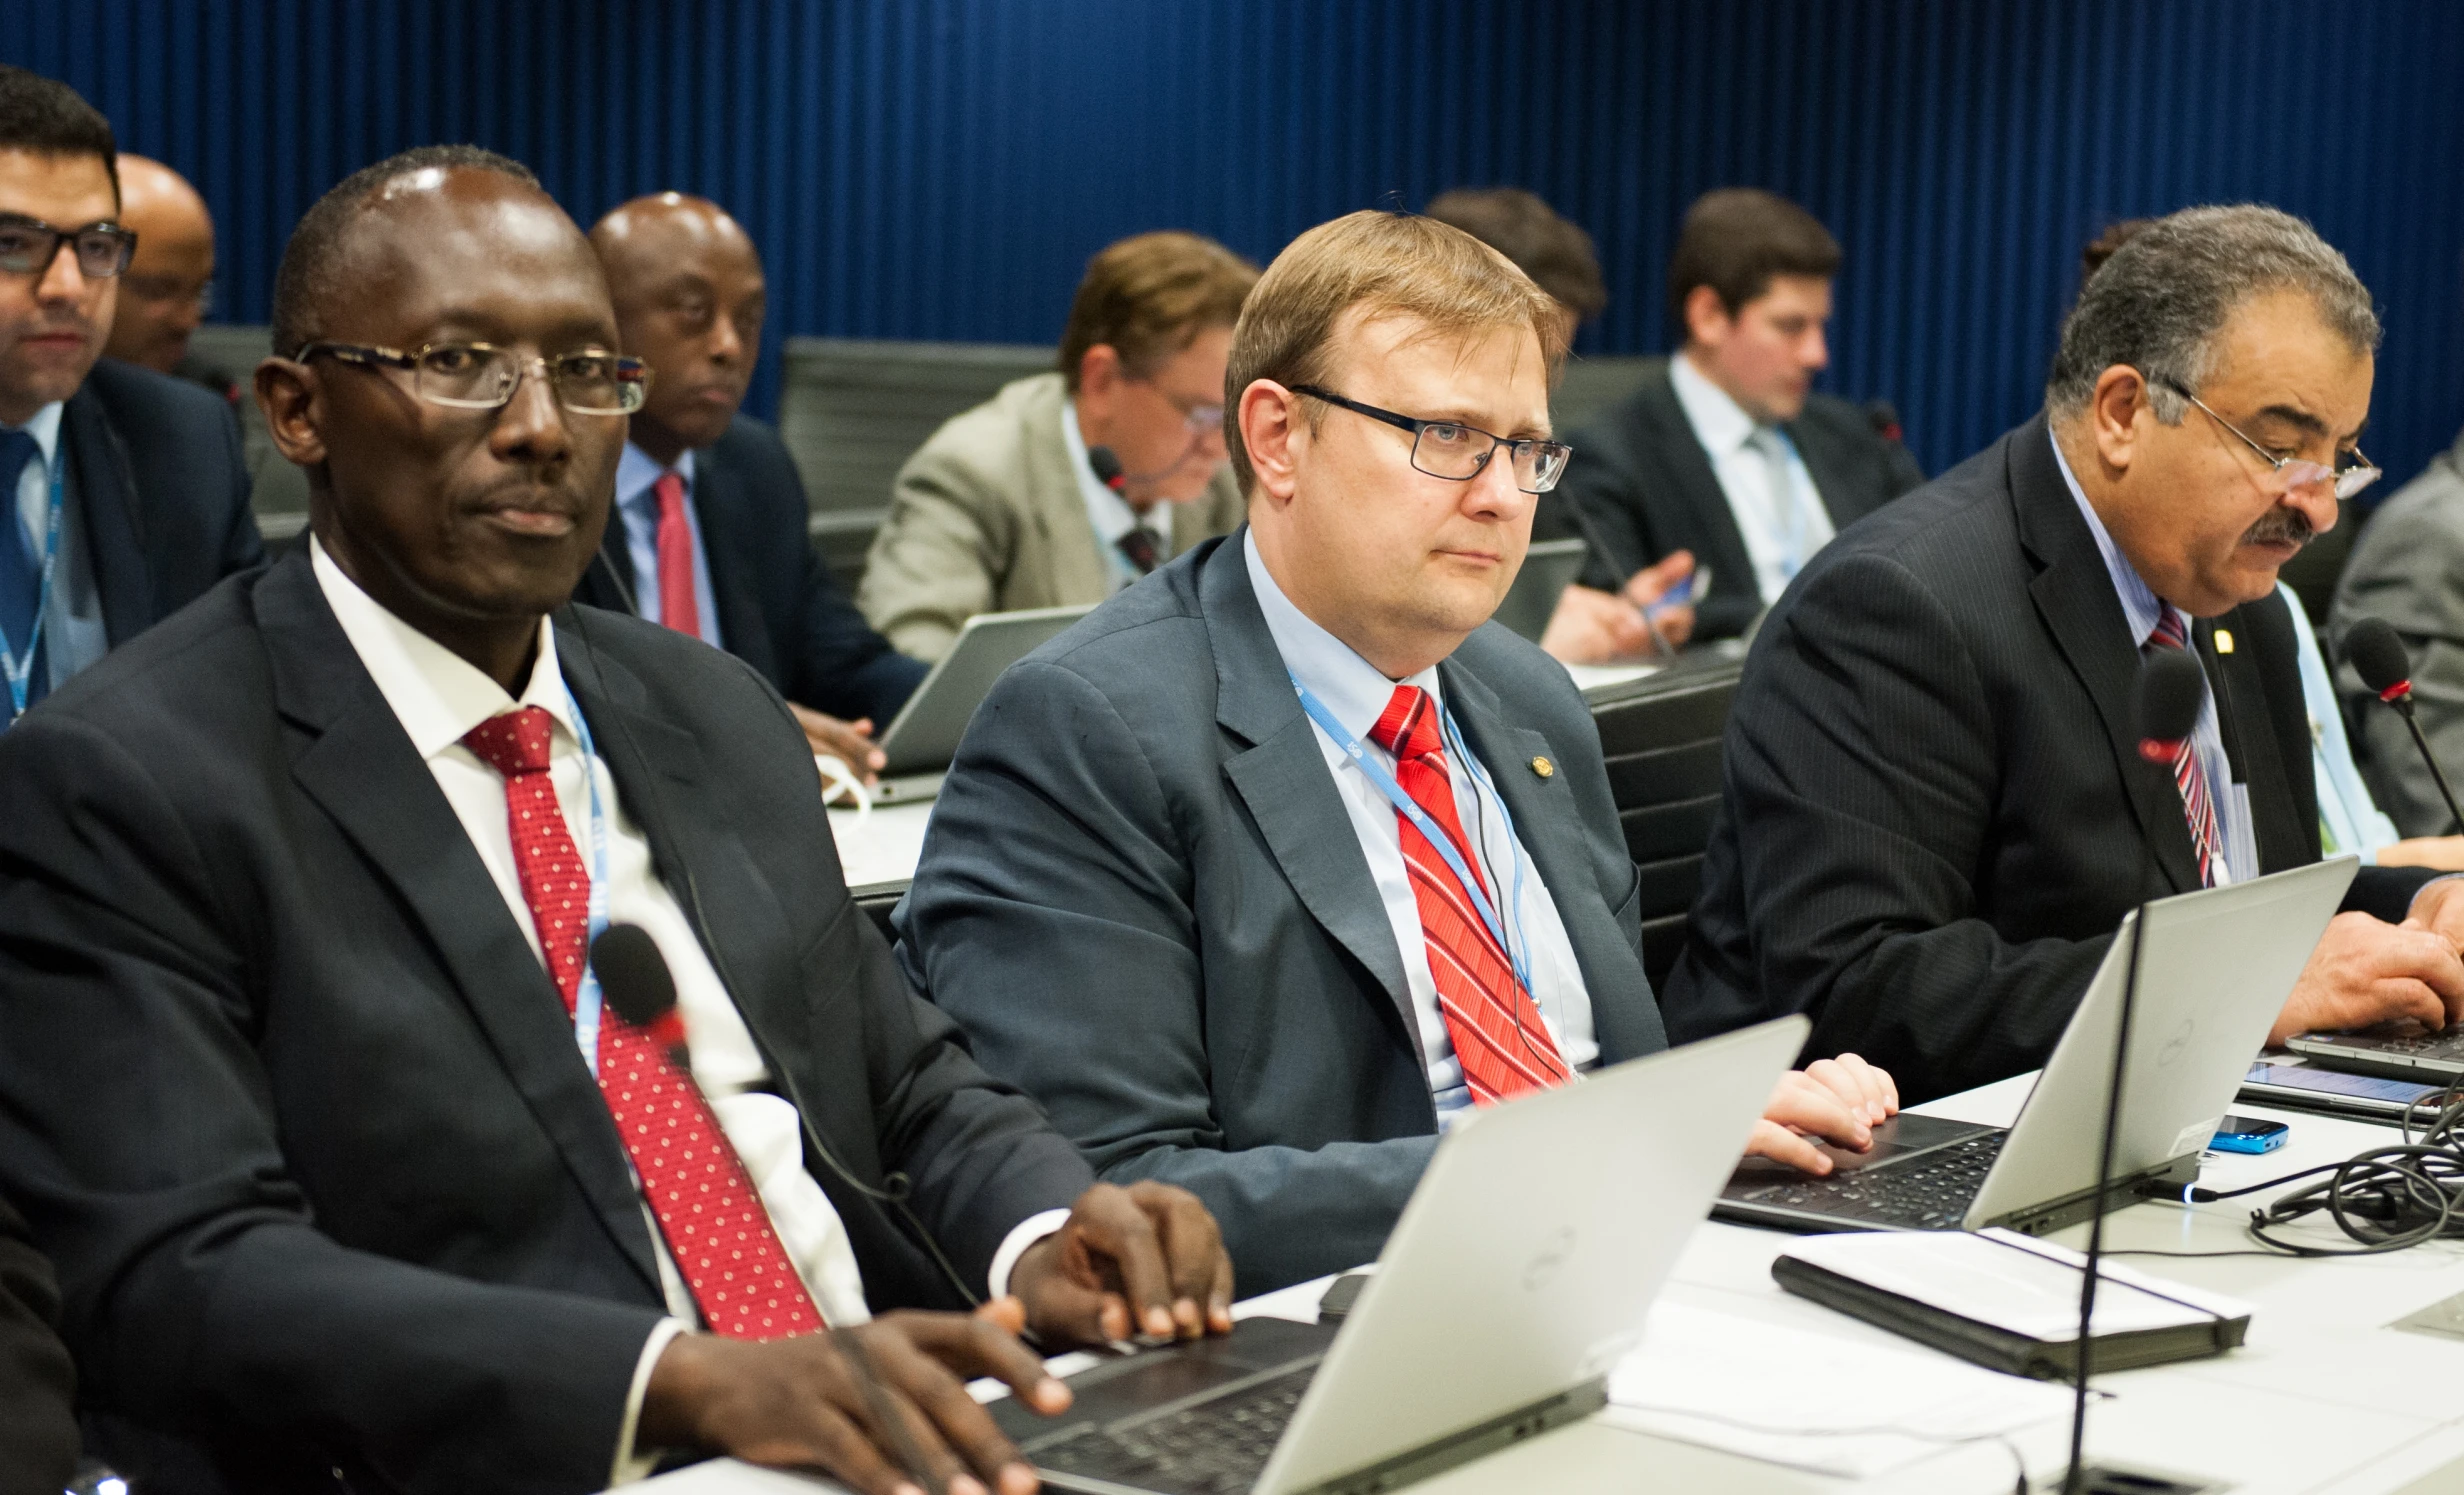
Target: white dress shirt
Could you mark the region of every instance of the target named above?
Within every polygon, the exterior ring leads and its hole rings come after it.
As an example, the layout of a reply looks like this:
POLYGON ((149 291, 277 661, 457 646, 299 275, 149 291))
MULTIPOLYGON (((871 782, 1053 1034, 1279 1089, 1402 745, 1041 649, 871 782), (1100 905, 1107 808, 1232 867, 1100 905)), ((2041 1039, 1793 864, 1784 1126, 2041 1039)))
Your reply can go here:
MULTIPOLYGON (((2223 747, 2213 688, 2204 693, 2191 741, 2209 785, 2221 847, 2217 875, 2218 885, 2247 881, 2259 875, 2256 839, 2246 784, 2234 782, 2229 758, 2223 747)), ((2143 651, 2159 620, 2163 604, 2112 539, 2075 476, 2057 440, 2052 442, 2058 468, 2093 536, 2122 605, 2135 647, 2143 651)), ((2194 638, 2189 651, 2198 659, 2194 638)))
MULTIPOLYGON (((633 574, 633 589, 638 616, 653 623, 664 623, 657 541, 659 506, 653 485, 669 470, 629 441, 621 454, 615 492, 616 513, 624 528, 633 574)), ((684 481, 684 513, 691 541, 699 637, 716 647, 725 647, 694 498, 695 454, 688 449, 671 469, 684 481)))
POLYGON ((1783 430, 1759 424, 1725 391, 1698 370, 1682 351, 1669 360, 1670 378, 1675 395, 1720 484, 1753 567, 1762 602, 1775 603, 1794 576, 1835 534, 1833 523, 1804 462, 1783 430))
MULTIPOLYGON (((606 817, 607 902, 610 921, 639 925, 653 938, 673 977, 694 1079, 755 1184, 783 1247, 827 1323, 844 1327, 869 1319, 860 1271, 842 1222, 821 1187, 803 1167, 801 1125, 791 1102, 760 1089, 771 1080, 760 1053, 680 905, 653 870, 650 845, 626 810, 603 760, 592 756, 587 763, 606 817)), ((591 795, 583 779, 585 760, 548 621, 542 618, 536 662, 518 702, 476 667, 390 613, 351 581, 312 536, 312 565, 321 590, 347 637, 432 774, 487 869, 517 926, 545 964, 513 854, 504 779, 460 741, 477 725, 518 705, 541 707, 552 719, 550 775, 576 849, 589 856, 591 795)), ((644 1209, 671 1318, 649 1337, 638 1363, 611 1477, 617 1483, 646 1474, 652 1459, 633 1457, 633 1432, 651 1367, 671 1339, 701 1320, 646 1202, 644 1209)), ((991 1290, 998 1296, 1019 1253, 1062 1223, 1066 1211, 1035 1216, 1014 1229, 995 1262, 991 1290)))
POLYGON ((1061 432, 1089 519, 1105 561, 1113 591, 1119 591, 1140 579, 1140 574, 1117 543, 1134 529, 1145 528, 1152 539, 1158 559, 1170 554, 1169 534, 1149 519, 1161 520, 1169 511, 1159 502, 1146 516, 1140 516, 1123 496, 1097 479, 1088 458, 1088 450, 1076 417, 1074 401, 1064 400, 1060 414, 1061 432))
MULTIPOLYGON (((1513 899, 1521 870, 1521 898, 1506 914, 1509 935, 1523 945, 1534 1001, 1561 1055, 1572 1069, 1588 1070, 1599 1055, 1584 978, 1556 907, 1518 835, 1507 834, 1505 809, 1486 778, 1450 744, 1446 756, 1458 818, 1477 855, 1478 869, 1501 906, 1513 899)), ((1314 719, 1311 726, 1345 805, 1399 949, 1430 1087, 1442 1127, 1473 1103, 1438 1000, 1416 902, 1402 854, 1396 807, 1314 719)), ((1394 682, 1288 600, 1262 561, 1253 535, 1244 532, 1244 552, 1250 579, 1271 635, 1287 668, 1390 774, 1396 760, 1368 735, 1399 683, 1421 687, 1442 713, 1445 701, 1435 667, 1394 682)))

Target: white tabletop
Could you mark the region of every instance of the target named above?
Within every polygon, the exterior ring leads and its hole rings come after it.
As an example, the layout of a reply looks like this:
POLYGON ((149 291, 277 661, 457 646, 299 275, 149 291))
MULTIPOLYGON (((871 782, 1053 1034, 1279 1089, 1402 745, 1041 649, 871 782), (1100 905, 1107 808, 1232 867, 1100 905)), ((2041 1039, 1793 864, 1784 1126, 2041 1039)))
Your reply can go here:
POLYGON ((932 801, 875 807, 869 810, 833 809, 828 813, 847 885, 852 888, 888 883, 906 883, 912 879, 921 851, 932 801))

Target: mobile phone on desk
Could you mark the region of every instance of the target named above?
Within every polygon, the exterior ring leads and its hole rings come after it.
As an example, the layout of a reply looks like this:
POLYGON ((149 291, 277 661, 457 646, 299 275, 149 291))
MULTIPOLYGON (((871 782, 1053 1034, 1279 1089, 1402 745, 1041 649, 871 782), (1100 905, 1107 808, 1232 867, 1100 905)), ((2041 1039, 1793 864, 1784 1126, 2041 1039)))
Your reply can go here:
POLYGON ((2224 1117, 2209 1144, 2209 1149, 2221 1152, 2260 1154, 2275 1151, 2285 1144, 2290 1129, 2284 1122, 2228 1115, 2224 1117))

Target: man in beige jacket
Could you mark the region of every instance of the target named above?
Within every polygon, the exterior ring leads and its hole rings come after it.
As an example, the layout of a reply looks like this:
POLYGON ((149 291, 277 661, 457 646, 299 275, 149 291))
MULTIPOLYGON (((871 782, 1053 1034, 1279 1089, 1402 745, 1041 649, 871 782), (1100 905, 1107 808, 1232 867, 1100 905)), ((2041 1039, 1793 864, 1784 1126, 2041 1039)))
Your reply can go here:
POLYGON ((1246 509, 1226 466, 1221 407, 1231 330, 1258 270, 1215 242, 1187 233, 1155 232, 1120 241, 1094 257, 1077 291, 1060 346, 1057 371, 1021 379, 943 425, 901 468, 887 518, 869 553, 857 605, 900 652, 930 661, 945 652, 966 620, 977 613, 1100 602, 1186 549, 1239 526, 1246 509))

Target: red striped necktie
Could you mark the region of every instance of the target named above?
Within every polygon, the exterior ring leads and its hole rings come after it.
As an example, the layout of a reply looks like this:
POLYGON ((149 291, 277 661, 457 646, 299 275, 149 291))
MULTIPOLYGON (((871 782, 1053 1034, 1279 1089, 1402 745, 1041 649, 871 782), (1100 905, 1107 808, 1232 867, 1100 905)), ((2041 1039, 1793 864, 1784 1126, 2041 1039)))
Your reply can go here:
MULTIPOLYGON (((599 1026, 597 1081, 670 1252, 708 1326, 721 1336, 757 1340, 817 1331, 823 1319, 790 1262, 750 1177, 694 1081, 672 1064, 654 1035, 607 1012, 599 1026)), ((463 744, 505 778, 509 825, 519 879, 551 974, 570 1014, 575 1008, 587 950, 590 882, 556 797, 550 770, 551 717, 542 707, 524 706, 491 718, 464 736, 463 744)))
MULTIPOLYGON (((2192 737, 2185 736, 2175 748, 2170 765, 2181 799, 2204 887, 2217 886, 2220 859, 2215 812, 2204 766, 2200 763, 2192 737)), ((2187 625, 2181 614, 2168 604, 2160 604, 2160 616, 2142 651, 2162 648, 2185 649, 2188 643, 2187 625)))
MULTIPOLYGON (((1531 996, 1454 871, 1410 818, 1397 811, 1401 848, 1420 919, 1428 961, 1449 1036, 1476 1105, 1563 1083, 1570 1073, 1531 996)), ((1437 714, 1425 690, 1398 685, 1369 737, 1396 757, 1395 781, 1449 840, 1476 882, 1482 879, 1458 821, 1437 714)))

